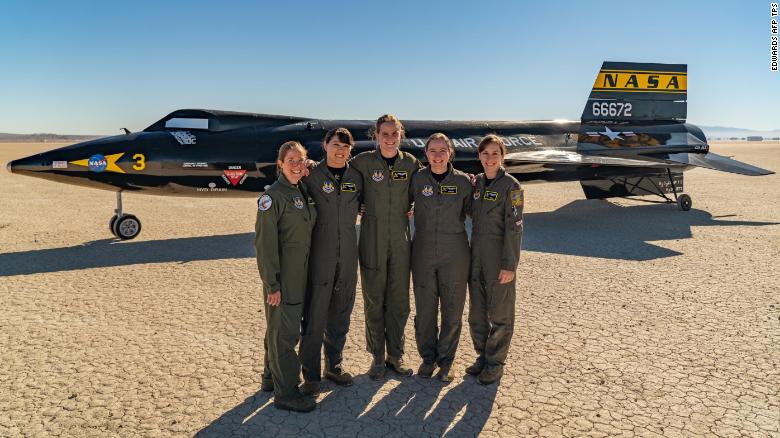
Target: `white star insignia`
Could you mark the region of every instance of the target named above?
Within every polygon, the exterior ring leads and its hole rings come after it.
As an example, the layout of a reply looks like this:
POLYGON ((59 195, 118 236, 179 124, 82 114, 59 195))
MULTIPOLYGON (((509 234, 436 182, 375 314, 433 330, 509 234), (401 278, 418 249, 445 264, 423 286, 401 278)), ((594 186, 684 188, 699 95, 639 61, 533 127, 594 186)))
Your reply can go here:
POLYGON ((610 140, 614 140, 617 138, 622 139, 624 138, 620 136, 635 136, 636 134, 631 131, 623 131, 625 132, 617 131, 613 131, 607 126, 605 126, 605 131, 601 132, 586 132, 590 136, 598 136, 602 135, 607 136, 610 140))

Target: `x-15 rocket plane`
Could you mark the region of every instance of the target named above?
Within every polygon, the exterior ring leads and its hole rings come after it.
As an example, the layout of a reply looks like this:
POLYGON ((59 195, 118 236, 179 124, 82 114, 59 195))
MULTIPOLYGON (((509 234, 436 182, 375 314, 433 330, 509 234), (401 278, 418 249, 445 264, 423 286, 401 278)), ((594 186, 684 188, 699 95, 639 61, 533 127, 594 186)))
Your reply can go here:
MULTIPOLYGON (((709 152, 707 140, 700 128, 686 123, 687 64, 603 62, 579 122, 535 121, 403 121, 407 133, 401 148, 424 160, 423 142, 434 132, 443 132, 453 139, 456 151, 454 166, 469 173, 481 172, 476 147, 482 137, 492 132, 501 136, 508 150, 505 160, 505 168, 522 182, 579 181, 587 199, 656 195, 684 210, 690 210, 691 198, 683 193, 683 171, 695 166, 752 176, 769 174, 773 172, 709 152)), ((279 145, 290 140, 298 140, 308 149, 313 160, 322 157, 321 143, 326 131, 336 127, 347 127, 356 139, 355 154, 376 147, 369 132, 374 123, 366 120, 324 120, 299 117, 191 109, 182 109, 171 113, 142 131, 88 141, 12 161, 7 166, 11 172, 65 183, 117 191, 117 207, 108 227, 120 239, 133 239, 141 231, 140 219, 122 210, 122 191, 163 195, 224 197, 256 196, 275 180, 275 159, 279 145)))

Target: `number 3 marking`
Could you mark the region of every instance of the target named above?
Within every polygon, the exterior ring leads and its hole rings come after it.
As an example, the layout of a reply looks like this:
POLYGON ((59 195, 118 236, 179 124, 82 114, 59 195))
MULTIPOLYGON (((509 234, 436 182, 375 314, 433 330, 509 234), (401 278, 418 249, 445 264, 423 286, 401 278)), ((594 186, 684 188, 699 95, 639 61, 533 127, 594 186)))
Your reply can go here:
POLYGON ((132 157, 135 161, 136 159, 136 164, 133 165, 133 169, 139 171, 141 171, 145 169, 145 156, 142 154, 136 154, 132 157))

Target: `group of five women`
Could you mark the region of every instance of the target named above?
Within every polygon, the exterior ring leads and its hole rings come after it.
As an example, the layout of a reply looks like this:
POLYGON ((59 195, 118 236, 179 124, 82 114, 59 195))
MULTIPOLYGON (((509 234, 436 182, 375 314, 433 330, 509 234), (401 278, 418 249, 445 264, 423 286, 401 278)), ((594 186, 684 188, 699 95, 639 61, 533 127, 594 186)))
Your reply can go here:
POLYGON ((518 264, 522 231, 523 192, 517 180, 503 170, 504 144, 497 135, 486 135, 477 148, 484 172, 474 177, 453 168, 453 142, 441 132, 430 136, 425 145, 426 167, 410 154, 399 150, 405 128, 395 116, 385 114, 375 122, 376 149, 350 157, 355 140, 345 127, 328 131, 323 142, 325 158, 309 167, 305 148, 298 142, 283 143, 277 156, 278 180, 259 198, 256 231, 257 262, 263 284, 266 317, 265 356, 262 390, 273 391, 275 407, 302 412, 313 411, 322 376, 339 385, 350 386, 354 379, 342 366, 342 355, 354 303, 359 259, 365 315, 367 349, 374 357, 367 376, 380 381, 388 368, 405 377, 414 374, 404 363, 404 330, 409 314, 409 278, 411 270, 417 311, 414 323, 417 347, 422 360, 417 373, 422 377, 434 377, 448 383, 453 380, 452 367, 460 335, 467 290, 470 298, 469 327, 478 359, 465 370, 483 384, 491 384, 501 378, 513 331, 515 302, 515 272, 518 264), (466 215, 473 219, 470 246, 465 225, 466 215), (409 218, 414 214, 415 236, 410 235, 409 218), (361 213, 359 240, 355 228, 357 218, 361 213), (321 353, 324 347, 325 368, 321 370, 321 353))

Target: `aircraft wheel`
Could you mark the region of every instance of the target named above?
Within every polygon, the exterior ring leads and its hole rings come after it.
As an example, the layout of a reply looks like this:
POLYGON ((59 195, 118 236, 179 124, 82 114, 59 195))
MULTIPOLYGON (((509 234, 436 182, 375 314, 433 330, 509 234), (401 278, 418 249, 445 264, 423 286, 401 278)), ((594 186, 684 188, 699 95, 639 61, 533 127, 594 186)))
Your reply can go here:
POLYGON ((688 211, 690 210, 692 205, 692 201, 690 196, 686 194, 682 194, 678 197, 677 202, 678 206, 680 210, 684 211, 688 211))
POLYGON ((113 233, 119 238, 123 240, 129 240, 134 238, 141 232, 141 222, 135 215, 123 215, 123 216, 115 221, 112 228, 113 233))
POLYGON ((113 215, 109 223, 109 230, 113 235, 118 237, 115 231, 114 230, 114 225, 118 218, 118 216, 117 215, 113 215))

